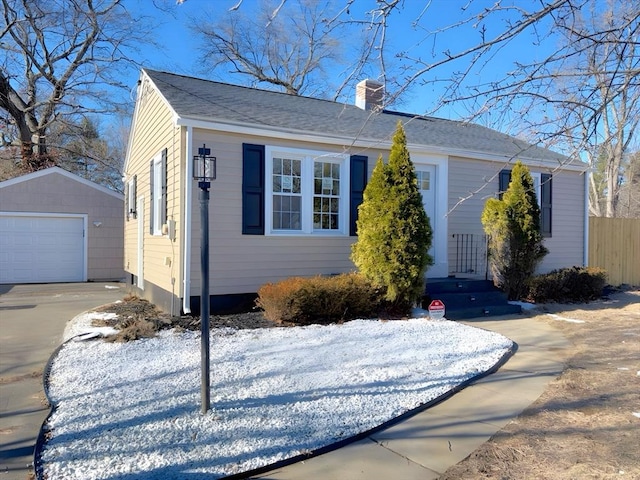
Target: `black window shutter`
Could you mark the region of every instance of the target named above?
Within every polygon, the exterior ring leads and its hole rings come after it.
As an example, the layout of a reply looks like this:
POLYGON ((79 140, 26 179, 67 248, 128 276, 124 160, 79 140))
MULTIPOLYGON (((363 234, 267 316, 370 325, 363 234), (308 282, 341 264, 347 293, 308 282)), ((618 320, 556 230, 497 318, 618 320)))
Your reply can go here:
POLYGON ((162 180, 161 189, 162 198, 161 205, 162 210, 160 213, 160 224, 167 224, 167 203, 168 199, 167 190, 167 150, 166 148, 162 150, 161 163, 161 176, 162 180))
POLYGON ((499 188, 498 199, 502 199, 503 194, 505 193, 508 188, 509 184, 511 180, 511 170, 504 169, 500 171, 499 176, 499 188))
POLYGON ((153 196, 154 192, 154 160, 152 159, 150 163, 150 212, 149 216, 150 224, 150 234, 154 234, 154 200, 153 196))
POLYGON ((552 176, 549 174, 541 174, 541 199, 540 203, 541 207, 541 232, 544 237, 552 237, 552 176))
POLYGON ((358 207, 363 201, 363 194, 367 183, 368 175, 368 157, 360 155, 352 155, 350 159, 350 213, 349 232, 350 236, 357 236, 357 230, 358 207))
POLYGON ((253 235, 264 235, 265 229, 265 147, 261 145, 243 144, 243 162, 242 185, 242 234, 253 235))

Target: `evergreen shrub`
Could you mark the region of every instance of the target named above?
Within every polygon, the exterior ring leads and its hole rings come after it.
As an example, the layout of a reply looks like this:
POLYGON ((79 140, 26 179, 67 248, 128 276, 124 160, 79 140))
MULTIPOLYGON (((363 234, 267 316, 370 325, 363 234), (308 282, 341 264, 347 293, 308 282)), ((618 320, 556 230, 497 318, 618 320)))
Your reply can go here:
POLYGON ((525 293, 527 281, 532 277, 537 266, 548 252, 543 243, 540 222, 540 212, 532 178, 527 167, 518 160, 511 173, 511 181, 502 199, 492 198, 486 201, 481 219, 485 232, 489 238, 489 262, 494 284, 507 293, 510 300, 520 300, 525 293))
POLYGON ((530 278, 528 285, 527 300, 538 303, 555 302, 563 303, 578 302, 584 302, 601 298, 607 281, 607 276, 605 271, 599 268, 589 267, 572 267, 557 270, 530 278))
POLYGON ((426 269, 433 262, 428 253, 432 240, 432 231, 429 219, 425 211, 414 168, 407 147, 407 141, 403 127, 399 121, 393 140, 388 163, 379 158, 363 194, 363 201, 358 210, 357 230, 358 240, 353 244, 351 258, 361 274, 384 291, 385 311, 395 314, 406 314, 421 298, 424 292, 424 278, 426 269))
POLYGON ((348 273, 329 277, 319 276, 307 278, 293 277, 278 282, 265 284, 259 289, 256 304, 259 308, 263 309, 265 318, 278 323, 307 324, 326 324, 346 321, 358 318, 371 318, 377 316, 380 307, 381 297, 380 290, 376 288, 364 277, 356 273, 348 273))

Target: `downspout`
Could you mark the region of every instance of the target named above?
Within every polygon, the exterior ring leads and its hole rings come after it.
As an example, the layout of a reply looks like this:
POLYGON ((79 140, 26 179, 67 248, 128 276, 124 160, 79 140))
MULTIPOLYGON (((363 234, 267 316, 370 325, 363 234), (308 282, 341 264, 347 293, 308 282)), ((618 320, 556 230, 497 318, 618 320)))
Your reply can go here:
POLYGON ((191 160, 193 156, 192 149, 192 140, 193 132, 191 126, 186 126, 186 163, 184 189, 184 226, 183 275, 183 303, 182 308, 184 314, 190 314, 190 290, 191 268, 191 255, 192 211, 192 183, 193 174, 192 169, 193 165, 191 160))
POLYGON ((585 171, 584 206, 584 228, 583 251, 583 266, 587 267, 589 262, 589 189, 590 183, 591 167, 585 171))

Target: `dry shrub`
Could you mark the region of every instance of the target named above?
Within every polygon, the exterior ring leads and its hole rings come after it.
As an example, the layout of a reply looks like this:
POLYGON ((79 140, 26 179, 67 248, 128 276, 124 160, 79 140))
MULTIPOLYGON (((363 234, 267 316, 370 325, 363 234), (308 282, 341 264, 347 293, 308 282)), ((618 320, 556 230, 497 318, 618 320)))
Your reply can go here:
POLYGON ((134 295, 128 295, 124 297, 122 302, 110 304, 96 310, 97 311, 110 312, 128 318, 133 318, 138 316, 151 317, 159 315, 160 313, 156 306, 148 301, 140 298, 134 295))
POLYGON ((97 310, 98 311, 114 313, 118 316, 114 319, 97 319, 92 321, 93 326, 109 326, 118 330, 118 332, 107 336, 105 340, 111 342, 126 342, 144 338, 154 337, 158 331, 167 328, 171 328, 173 324, 171 316, 161 313, 156 306, 146 300, 133 295, 129 295, 124 298, 122 302, 110 304, 97 310))
POLYGON ((267 319, 280 323, 286 323, 297 317, 301 314, 300 307, 298 300, 298 294, 305 279, 300 277, 292 277, 285 280, 274 283, 268 283, 259 288, 256 302, 256 306, 264 310, 264 314, 267 319))
POLYGON ((135 319, 131 318, 122 321, 117 324, 116 327, 119 331, 115 334, 107 336, 105 340, 109 342, 113 342, 122 343, 137 340, 141 338, 150 338, 155 336, 160 329, 158 324, 152 320, 145 319, 144 317, 139 317, 135 319))
POLYGON ((259 290, 256 305, 263 310, 265 318, 278 323, 310 324, 315 323, 327 324, 358 318, 368 318, 376 315, 379 308, 381 297, 380 291, 372 286, 363 276, 355 273, 326 277, 318 276, 310 278, 294 277, 275 283, 264 284, 259 290))
POLYGON ((590 267, 572 267, 553 271, 546 274, 535 276, 529 280, 527 300, 537 303, 557 302, 561 303, 584 302, 601 298, 607 279, 606 272, 600 268, 590 267))

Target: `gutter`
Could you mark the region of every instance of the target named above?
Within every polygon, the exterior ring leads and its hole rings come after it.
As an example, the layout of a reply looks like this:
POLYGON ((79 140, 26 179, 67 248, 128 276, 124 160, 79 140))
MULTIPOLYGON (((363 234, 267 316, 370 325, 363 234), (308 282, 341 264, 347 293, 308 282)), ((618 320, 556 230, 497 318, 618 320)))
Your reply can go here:
POLYGON ((183 300, 182 309, 184 314, 190 314, 190 289, 191 267, 191 242, 192 204, 192 164, 191 159, 193 155, 192 146, 193 128, 190 126, 186 126, 186 162, 184 189, 184 232, 183 237, 184 241, 183 260, 183 300))

